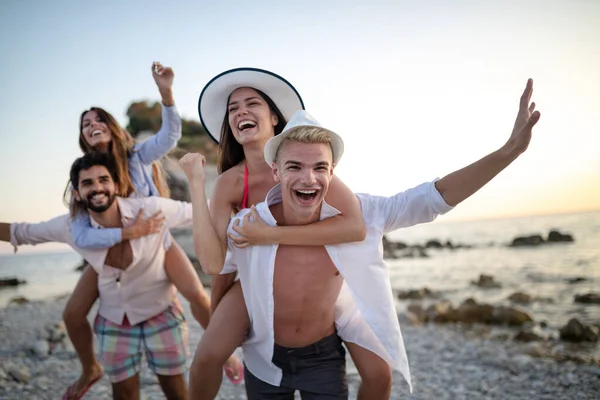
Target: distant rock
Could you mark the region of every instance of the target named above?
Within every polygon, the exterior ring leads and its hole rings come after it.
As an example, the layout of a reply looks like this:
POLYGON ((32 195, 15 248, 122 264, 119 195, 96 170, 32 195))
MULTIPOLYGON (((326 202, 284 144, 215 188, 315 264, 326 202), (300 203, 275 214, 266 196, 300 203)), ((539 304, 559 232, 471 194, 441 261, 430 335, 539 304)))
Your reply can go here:
POLYGON ((439 298, 441 294, 439 292, 435 292, 426 287, 422 288, 405 291, 399 291, 397 297, 402 300, 410 299, 417 300, 428 298, 439 298))
POLYGON ((575 295, 574 301, 578 303, 591 304, 600 304, 600 293, 595 293, 591 292, 586 294, 580 295, 575 295))
POLYGON ((432 248, 436 249, 440 249, 444 248, 444 247, 440 241, 436 240, 430 240, 425 244, 425 248, 429 249, 432 248))
POLYGON ((471 281, 471 284, 479 287, 482 288, 488 289, 493 288, 500 288, 501 284, 500 283, 495 281, 493 276, 489 275, 481 274, 478 281, 471 281))
POLYGON ((532 328, 527 328, 520 330, 513 338, 513 340, 523 342, 529 342, 540 341, 544 340, 544 337, 534 329, 532 328))
POLYGON ((566 341, 577 342, 581 342, 585 341, 590 342, 597 342, 599 338, 599 330, 598 326, 592 325, 587 325, 575 318, 571 318, 565 326, 560 329, 560 338, 566 341))
POLYGON ((544 243, 544 238, 540 235, 531 235, 529 236, 521 236, 514 238, 512 242, 509 246, 510 247, 536 246, 540 245, 544 243))
POLYGON ((29 303, 30 301, 26 298, 22 296, 18 296, 11 299, 10 300, 8 304, 15 304, 19 305, 29 303))
POLYGON ((469 298, 462 303, 458 308, 454 308, 449 300, 444 300, 436 304, 432 305, 422 314, 413 306, 409 307, 409 311, 416 315, 420 315, 425 322, 448 323, 462 323, 469 324, 480 323, 490 325, 497 325, 520 326, 532 322, 533 318, 525 311, 513 307, 495 306, 488 304, 478 303, 473 299, 469 298))
POLYGON ((530 295, 526 293, 522 292, 515 292, 509 296, 508 300, 512 301, 511 302, 523 304, 528 304, 532 302, 534 298, 530 295))
POLYGON ((17 277, 10 277, 6 278, 0 278, 0 287, 12 287, 24 284, 28 283, 27 282, 23 280, 18 279, 17 277))
POLYGON ((547 242, 573 242, 574 240, 571 234, 564 234, 560 232, 557 230, 551 230, 549 233, 548 237, 547 242))
POLYGON ((551 230, 548 235, 548 239, 546 240, 539 234, 532 235, 526 236, 518 236, 513 239, 509 247, 525 247, 538 246, 544 244, 550 243, 569 242, 574 242, 573 236, 569 234, 564 234, 556 230, 551 230))
POLYGON ((572 278, 568 278, 566 283, 573 284, 579 283, 587 281, 587 278, 583 277, 574 277, 572 278))

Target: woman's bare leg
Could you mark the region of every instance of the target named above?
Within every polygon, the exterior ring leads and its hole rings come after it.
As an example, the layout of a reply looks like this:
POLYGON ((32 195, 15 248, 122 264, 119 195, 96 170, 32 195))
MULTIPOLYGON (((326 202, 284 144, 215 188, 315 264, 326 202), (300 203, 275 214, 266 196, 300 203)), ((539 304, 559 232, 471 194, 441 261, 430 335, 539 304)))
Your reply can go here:
MULTIPOLYGON (((171 238, 172 242, 171 246, 165 255, 165 269, 168 277, 182 295, 190 304, 191 311, 195 318, 206 331, 209 324, 211 311, 210 306, 210 300, 208 295, 204 289, 196 271, 184 251, 175 240, 171 238)), ((234 381, 238 380, 243 370, 241 362, 236 356, 232 355, 233 351, 225 359, 225 360, 216 366, 221 370, 225 364, 226 368, 226 372, 229 378, 234 381)))
POLYGON ((242 342, 249 328, 249 319, 240 283, 236 282, 221 300, 212 316, 210 324, 204 333, 197 348, 190 371, 190 398, 195 400, 214 399, 218 392, 221 384, 222 376, 221 366, 242 342))
POLYGON ((168 277, 185 299, 189 302, 192 313, 194 317, 205 330, 208 325, 210 318, 210 299, 199 279, 198 275, 185 252, 175 240, 171 238, 172 243, 169 249, 165 254, 165 269, 168 277))
POLYGON ((79 392, 91 382, 103 375, 103 368, 97 360, 94 353, 93 342, 93 334, 92 329, 87 319, 87 316, 98 296, 98 274, 88 265, 85 269, 66 305, 63 315, 63 319, 70 339, 78 355, 82 368, 82 373, 78 381, 71 386, 69 392, 75 394, 79 392))
POLYGON ((392 375, 390 366, 384 360, 374 353, 354 343, 345 343, 361 377, 361 382, 356 400, 385 400, 389 399, 391 395, 392 375))

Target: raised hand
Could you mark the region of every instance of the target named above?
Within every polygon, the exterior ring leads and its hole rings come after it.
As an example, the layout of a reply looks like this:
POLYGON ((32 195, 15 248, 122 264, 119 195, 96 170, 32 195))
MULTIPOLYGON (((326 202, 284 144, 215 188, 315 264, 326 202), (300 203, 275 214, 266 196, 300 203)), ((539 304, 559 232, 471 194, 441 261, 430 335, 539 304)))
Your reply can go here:
POLYGON ((197 153, 186 153, 179 161, 179 163, 183 169, 190 183, 195 182, 199 183, 204 184, 205 178, 205 168, 204 168, 206 161, 205 157, 201 154, 197 153))
POLYGON ((167 90, 171 89, 173 84, 174 78, 174 74, 173 70, 169 67, 165 67, 159 62, 154 62, 152 65, 152 75, 160 91, 161 90, 167 90))
POLYGON ((533 79, 528 79, 525 89, 520 99, 519 109, 511 135, 506 145, 516 154, 520 154, 527 149, 532 137, 532 129, 538 121, 540 117, 540 112, 535 110, 535 102, 530 102, 533 90, 533 79))

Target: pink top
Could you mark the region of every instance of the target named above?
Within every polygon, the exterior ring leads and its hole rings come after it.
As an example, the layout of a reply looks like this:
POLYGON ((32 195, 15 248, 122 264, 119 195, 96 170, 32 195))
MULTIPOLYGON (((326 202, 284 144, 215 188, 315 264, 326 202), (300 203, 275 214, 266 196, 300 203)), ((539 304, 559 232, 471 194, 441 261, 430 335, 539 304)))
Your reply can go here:
MULTIPOLYGON (((68 244, 86 260, 98 274, 98 284, 100 303, 99 314, 114 323, 121 324, 125 315, 132 325, 145 321, 167 309, 173 302, 176 290, 169 280, 164 269, 164 261, 165 255, 164 240, 170 228, 192 225, 192 208, 190 203, 176 201, 160 197, 153 196, 145 198, 117 198, 123 226, 127 226, 133 223, 139 210, 143 208, 143 214, 146 219, 160 209, 165 217, 165 222, 160 233, 146 236, 130 241, 134 261, 124 270, 113 268, 104 264, 108 249, 83 249, 76 246, 70 230, 70 215, 63 215, 45 222, 32 224, 24 223, 10 224, 11 242, 14 246, 24 244, 35 244, 47 242, 63 242, 68 244)), ((90 217, 91 225, 96 228, 103 228, 90 217)))

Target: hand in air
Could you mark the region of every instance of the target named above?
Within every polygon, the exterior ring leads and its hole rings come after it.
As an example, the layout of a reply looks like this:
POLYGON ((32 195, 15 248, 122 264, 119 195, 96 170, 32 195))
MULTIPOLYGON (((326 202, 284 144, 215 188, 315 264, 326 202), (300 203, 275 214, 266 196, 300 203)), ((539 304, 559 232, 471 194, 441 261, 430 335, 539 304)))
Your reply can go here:
POLYGON ((249 213, 244 216, 242 226, 237 218, 231 228, 239 235, 228 234, 228 237, 233 241, 235 246, 239 248, 245 248, 251 245, 272 244, 273 242, 268 240, 268 231, 273 228, 266 224, 259 216, 255 206, 252 206, 249 213))
POLYGON ((530 102, 533 90, 533 79, 528 79, 525 89, 520 99, 519 109, 512 133, 507 143, 507 147, 518 154, 520 154, 527 149, 532 137, 532 130, 540 118, 540 112, 535 110, 535 102, 530 102))
POLYGON ((197 153, 186 153, 179 161, 179 163, 183 169, 189 182, 198 182, 203 183, 205 179, 205 165, 206 161, 205 157, 201 154, 197 153))
POLYGON ((159 89, 171 89, 173 84, 174 77, 174 73, 172 69, 168 67, 163 66, 160 62, 154 62, 152 65, 152 75, 159 89))

